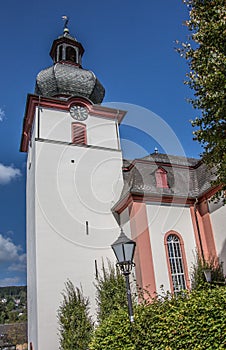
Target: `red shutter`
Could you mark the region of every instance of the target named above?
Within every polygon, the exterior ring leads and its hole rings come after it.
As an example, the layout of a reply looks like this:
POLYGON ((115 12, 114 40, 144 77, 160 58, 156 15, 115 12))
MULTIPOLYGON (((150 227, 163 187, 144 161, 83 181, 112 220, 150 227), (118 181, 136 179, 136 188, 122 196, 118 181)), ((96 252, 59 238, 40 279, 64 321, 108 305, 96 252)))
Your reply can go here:
POLYGON ((86 144, 86 125, 81 123, 72 123, 72 143, 81 144, 86 144))
POLYGON ((167 178, 167 173, 164 169, 160 168, 158 168, 155 173, 156 181, 156 187, 161 188, 169 188, 167 178))

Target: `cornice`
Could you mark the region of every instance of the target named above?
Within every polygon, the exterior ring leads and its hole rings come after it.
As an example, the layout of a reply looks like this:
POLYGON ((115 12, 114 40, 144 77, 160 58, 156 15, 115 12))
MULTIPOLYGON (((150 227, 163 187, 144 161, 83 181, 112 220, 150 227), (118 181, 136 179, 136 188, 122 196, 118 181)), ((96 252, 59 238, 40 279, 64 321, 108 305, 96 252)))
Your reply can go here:
POLYGON ((196 202, 196 198, 194 197, 187 197, 172 195, 174 196, 167 195, 145 194, 133 192, 128 192, 121 198, 119 200, 112 208, 112 212, 116 212, 119 214, 122 212, 133 202, 153 203, 166 204, 174 204, 190 206, 194 206, 195 202, 196 204, 200 204, 209 199, 220 190, 222 186, 219 186, 212 188, 207 191, 203 194, 197 197, 198 201, 197 203, 196 202))
POLYGON ((155 194, 151 195, 149 194, 131 193, 127 193, 124 197, 117 202, 112 209, 113 212, 117 212, 119 214, 125 210, 132 202, 138 202, 147 203, 145 204, 151 203, 168 204, 189 205, 187 206, 194 205, 195 201, 195 198, 176 196, 159 195, 159 196, 155 194))
POLYGON ((199 197, 198 195, 198 201, 199 203, 210 199, 211 198, 219 191, 222 189, 222 185, 220 185, 213 187, 209 188, 206 192, 202 193, 199 197))
POLYGON ((89 99, 82 97, 78 96, 74 96, 67 99, 64 99, 45 97, 32 94, 28 94, 27 99, 24 119, 23 122, 23 128, 21 140, 20 151, 23 152, 27 152, 30 135, 34 119, 36 107, 46 108, 59 110, 64 111, 68 111, 72 105, 79 105, 87 108, 90 115, 108 119, 117 120, 119 124, 124 117, 126 113, 126 111, 119 110, 101 106, 99 105, 94 105, 89 99))

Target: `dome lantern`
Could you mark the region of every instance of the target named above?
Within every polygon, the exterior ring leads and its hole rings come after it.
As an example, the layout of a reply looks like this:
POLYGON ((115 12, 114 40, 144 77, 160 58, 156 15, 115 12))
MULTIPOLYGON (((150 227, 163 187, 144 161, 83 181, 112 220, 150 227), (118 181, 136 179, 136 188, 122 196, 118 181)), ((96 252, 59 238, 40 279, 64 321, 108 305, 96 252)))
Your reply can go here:
POLYGON ((50 51, 50 55, 53 60, 53 66, 43 70, 37 75, 36 82, 35 93, 41 96, 61 98, 67 98, 73 96, 81 96, 89 99, 95 104, 100 104, 104 98, 105 90, 104 88, 92 71, 83 69, 81 63, 84 50, 83 45, 70 35, 69 30, 67 26, 68 20, 67 16, 63 16, 66 20, 64 28, 64 33, 56 39, 54 40, 50 51))
POLYGON ((50 51, 50 55, 54 62, 55 63, 62 61, 67 61, 78 65, 81 66, 81 59, 84 52, 84 48, 83 48, 82 44, 77 41, 76 38, 72 37, 69 32, 68 25, 69 18, 66 16, 62 16, 62 19, 65 20, 64 31, 63 35, 62 35, 55 40, 53 42, 52 47, 50 51))

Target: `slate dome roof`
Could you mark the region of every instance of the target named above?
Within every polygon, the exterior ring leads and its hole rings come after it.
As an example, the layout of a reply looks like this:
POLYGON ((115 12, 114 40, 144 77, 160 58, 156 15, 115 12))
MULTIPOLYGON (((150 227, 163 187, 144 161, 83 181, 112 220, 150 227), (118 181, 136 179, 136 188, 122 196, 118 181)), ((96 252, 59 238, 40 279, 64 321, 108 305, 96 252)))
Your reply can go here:
POLYGON ((90 99, 95 104, 100 104, 104 97, 106 91, 93 72, 82 68, 81 62, 84 51, 82 44, 69 34, 68 28, 66 27, 63 34, 53 41, 52 47, 50 51, 50 55, 54 62, 53 66, 47 68, 38 73, 36 80, 35 93, 42 96, 49 97, 54 97, 58 98, 76 96, 81 96, 90 99))
POLYGON ((73 96, 73 95, 85 97, 89 99, 94 103, 97 104, 101 103, 104 97, 105 92, 104 88, 95 75, 92 71, 83 69, 79 67, 69 63, 63 62, 59 62, 48 68, 43 70, 37 75, 36 82, 35 93, 42 96, 51 97, 56 97, 60 95, 66 95, 73 96))

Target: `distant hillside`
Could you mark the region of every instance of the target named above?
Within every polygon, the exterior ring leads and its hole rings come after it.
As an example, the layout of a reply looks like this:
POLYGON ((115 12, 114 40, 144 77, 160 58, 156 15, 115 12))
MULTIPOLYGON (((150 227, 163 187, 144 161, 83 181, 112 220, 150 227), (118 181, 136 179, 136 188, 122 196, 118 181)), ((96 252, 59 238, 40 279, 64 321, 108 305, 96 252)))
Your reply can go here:
POLYGON ((21 294, 21 292, 27 293, 27 286, 9 286, 5 287, 0 287, 0 298, 5 298, 7 296, 20 296, 21 294))

